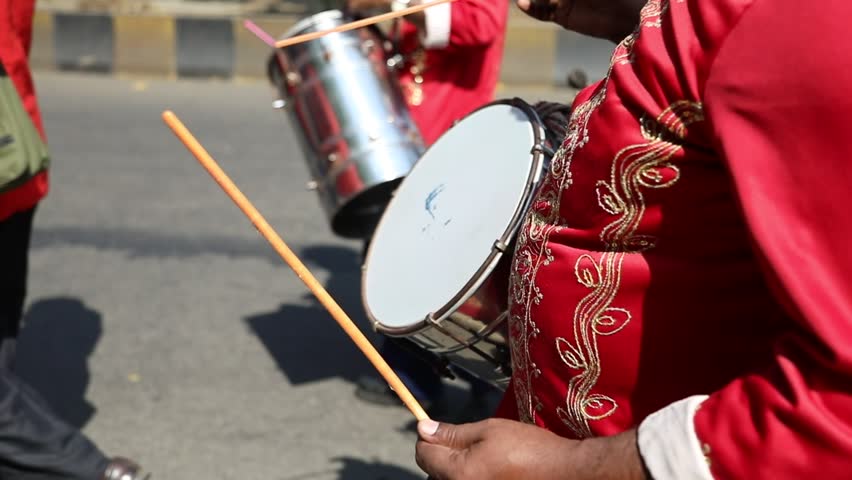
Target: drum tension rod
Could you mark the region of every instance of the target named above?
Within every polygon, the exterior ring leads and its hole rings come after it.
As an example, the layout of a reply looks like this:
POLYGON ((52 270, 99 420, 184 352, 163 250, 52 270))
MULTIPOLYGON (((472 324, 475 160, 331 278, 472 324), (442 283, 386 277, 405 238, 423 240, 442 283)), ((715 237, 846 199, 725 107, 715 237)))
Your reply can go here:
POLYGON ((534 145, 531 150, 531 154, 535 155, 536 154, 541 154, 547 157, 552 158, 554 157, 556 152, 551 148, 547 147, 540 143, 534 145))
POLYGON ((531 149, 531 154, 546 154, 544 146, 540 143, 536 143, 531 149))
POLYGON ((433 325, 435 329, 452 339, 465 348, 477 354, 481 357, 492 362, 492 363, 500 366, 501 362, 493 356, 484 351, 473 343, 471 343, 462 339, 445 327, 439 321, 435 319, 433 313, 430 313, 427 317, 427 321, 433 325))
POLYGON ((431 312, 427 314, 426 319, 427 322, 435 326, 440 327, 440 323, 439 322, 435 317, 435 316, 434 312, 431 312))
POLYGON ((508 250, 508 246, 506 242, 505 242, 501 239, 496 239, 493 245, 493 248, 502 253, 504 253, 508 250))

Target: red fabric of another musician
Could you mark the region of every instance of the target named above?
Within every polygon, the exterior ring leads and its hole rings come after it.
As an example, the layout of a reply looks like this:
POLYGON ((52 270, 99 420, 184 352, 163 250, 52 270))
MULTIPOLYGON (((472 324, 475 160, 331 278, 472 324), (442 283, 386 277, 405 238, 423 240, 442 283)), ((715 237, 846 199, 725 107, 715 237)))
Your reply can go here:
POLYGON ((414 119, 418 126, 426 144, 430 145, 457 121, 476 109, 493 100, 500 74, 508 13, 508 5, 502 0, 458 0, 454 2, 432 7, 426 10, 426 32, 419 31, 415 25, 404 21, 401 32, 400 51, 407 59, 400 80, 414 119), (422 88, 417 85, 418 52, 422 47, 425 53, 422 68, 422 88))
POLYGON ((651 0, 644 10, 639 32, 622 42, 614 53, 610 76, 579 95, 568 135, 521 233, 516 253, 511 291, 511 333, 515 374, 502 413, 574 438, 609 435, 639 426, 640 450, 655 478, 839 478, 848 476, 852 446, 852 255, 847 244, 852 235, 851 190, 852 106, 847 86, 852 85, 852 42, 845 33, 852 6, 847 0, 828 0, 807 8, 793 0, 651 0))
MULTIPOLYGON (((0 0, 0 58, 7 73, 15 85, 23 104, 43 138, 44 131, 35 93, 34 83, 29 69, 27 59, 31 45, 32 25, 35 4, 35 0, 0 0)), ((0 191, 0 220, 7 218, 14 213, 31 209, 48 193, 48 176, 46 170, 37 173, 12 189, 0 191)))

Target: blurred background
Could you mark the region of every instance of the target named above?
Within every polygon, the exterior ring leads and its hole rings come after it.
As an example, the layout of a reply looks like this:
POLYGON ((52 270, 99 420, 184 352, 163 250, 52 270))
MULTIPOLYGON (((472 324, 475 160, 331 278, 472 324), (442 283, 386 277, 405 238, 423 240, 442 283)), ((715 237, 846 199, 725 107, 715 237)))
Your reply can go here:
MULTIPOLYGON (((336 0, 39 0, 33 61, 39 68, 155 75, 242 77, 257 77, 265 75, 264 56, 268 53, 259 47, 258 40, 242 27, 242 19, 250 18, 275 36, 281 35, 299 19, 311 14, 340 6, 336 0)), ((501 80, 507 85, 546 87, 578 87, 605 75, 613 45, 609 42, 593 39, 530 19, 512 5, 501 80)))
MULTIPOLYGON (((315 193, 305 189, 309 176, 292 124, 271 105, 277 97, 265 77, 269 48, 245 30, 241 22, 248 17, 277 37, 306 15, 337 6, 337 2, 321 0, 38 0, 32 62, 52 156, 51 191, 36 215, 27 313, 20 346, 22 372, 66 419, 85 430, 109 454, 136 458, 160 479, 339 479, 344 480, 423 479, 414 462, 414 421, 405 409, 372 406, 354 399, 354 380, 372 370, 343 333, 159 119, 163 109, 174 110, 361 327, 375 340, 362 311, 360 287, 361 244, 333 235, 315 193)), ((613 45, 566 32, 527 18, 507 1, 511 14, 498 97, 570 102, 577 88, 604 75, 613 45)), ((467 386, 454 383, 452 397, 462 404, 467 386)))

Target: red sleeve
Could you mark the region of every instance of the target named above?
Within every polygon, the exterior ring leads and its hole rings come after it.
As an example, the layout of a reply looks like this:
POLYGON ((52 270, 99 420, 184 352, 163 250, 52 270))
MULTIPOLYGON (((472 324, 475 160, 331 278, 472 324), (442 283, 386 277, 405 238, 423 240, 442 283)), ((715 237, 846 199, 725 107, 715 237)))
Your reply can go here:
POLYGON ((458 0, 451 4, 452 8, 449 47, 480 47, 487 46, 500 39, 505 35, 505 30, 508 18, 508 6, 505 2, 497 0, 458 0))
POLYGON ((730 170, 758 255, 764 264, 767 278, 793 322, 787 332, 774 340, 774 354, 760 371, 745 375, 709 397, 696 414, 695 425, 715 478, 769 478, 774 479, 839 478, 852 475, 852 248, 848 245, 852 235, 852 108, 852 41, 847 34, 852 11, 850 0, 826 0, 807 6, 796 0, 755 0, 719 51, 707 81, 705 95, 707 116, 714 128, 720 150, 730 170))
POLYGON ((31 49, 32 35, 33 24, 32 23, 35 10, 35 0, 12 0, 14 4, 14 8, 12 11, 12 23, 17 35, 20 40, 25 53, 28 57, 31 49))

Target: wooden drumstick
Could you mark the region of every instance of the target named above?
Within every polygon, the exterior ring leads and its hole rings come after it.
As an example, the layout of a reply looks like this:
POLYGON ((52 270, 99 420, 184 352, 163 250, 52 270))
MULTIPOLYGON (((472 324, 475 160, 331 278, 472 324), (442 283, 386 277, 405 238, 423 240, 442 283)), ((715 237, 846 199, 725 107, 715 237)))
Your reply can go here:
POLYGON ((416 418, 418 420, 428 419, 426 412, 379 353, 349 317, 286 244, 198 141, 172 111, 166 111, 161 115, 165 122, 221 187, 251 221, 256 228, 305 284, 365 355, 416 418))
POLYGON ((329 34, 342 32, 365 27, 378 23, 416 13, 436 5, 446 3, 453 2, 456 0, 433 0, 428 2, 397 11, 378 15, 360 20, 322 31, 309 33, 281 40, 274 45, 278 48, 283 48, 308 41, 323 37, 329 34))

